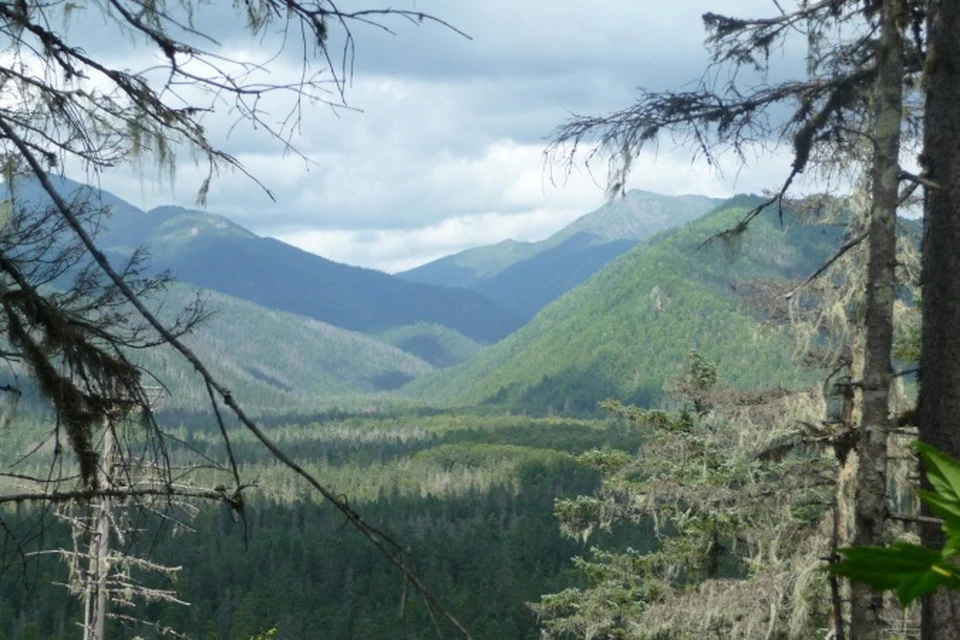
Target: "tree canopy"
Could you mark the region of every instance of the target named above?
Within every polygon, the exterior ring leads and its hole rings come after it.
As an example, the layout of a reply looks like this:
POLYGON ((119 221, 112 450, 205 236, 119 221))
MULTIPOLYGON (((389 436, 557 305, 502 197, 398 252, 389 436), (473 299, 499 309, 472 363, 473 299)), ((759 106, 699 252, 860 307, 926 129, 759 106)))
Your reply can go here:
MULTIPOLYGON (((70 198, 59 191, 56 176, 82 173, 95 182, 104 171, 125 163, 153 163, 172 171, 175 157, 192 156, 205 175, 196 198, 203 203, 212 180, 223 170, 237 170, 256 180, 208 126, 212 114, 235 119, 233 126, 264 132, 286 152, 296 153, 296 139, 306 102, 344 106, 353 63, 353 29, 361 26, 387 30, 394 19, 451 26, 423 12, 374 7, 345 9, 327 0, 257 0, 225 6, 189 1, 97 0, 87 3, 29 0, 0 6, 0 32, 4 41, 0 75, 0 170, 9 195, 0 227, 0 301, 4 360, 33 378, 56 411, 57 425, 50 433, 56 450, 72 452, 80 472, 76 478, 67 464, 51 477, 16 477, 26 488, 0 501, 58 501, 140 495, 136 492, 175 495, 184 488, 172 478, 164 434, 153 418, 151 378, 129 358, 131 349, 173 348, 196 372, 218 419, 234 487, 206 494, 243 510, 243 487, 220 409, 225 406, 269 451, 334 504, 428 599, 433 599, 403 559, 403 547, 363 520, 357 512, 281 451, 241 408, 241 399, 233 396, 182 341, 181 336, 204 317, 204 310, 193 304, 172 324, 158 316, 165 279, 142 277, 143 253, 136 253, 125 265, 112 263, 97 246, 97 230, 107 210, 96 197, 70 198), (149 488, 103 486, 115 456, 159 469, 149 488), (264 59, 233 53, 211 31, 214 24, 225 33, 239 32, 264 59), (71 28, 73 21, 99 23, 118 49, 109 55, 90 43, 85 28, 71 28), (269 63, 281 57, 297 60, 300 71, 292 81, 271 80, 269 63), (37 185, 45 205, 21 196, 24 183, 37 185), (97 441, 107 431, 113 445, 100 451, 97 441), (134 417, 143 429, 127 430, 134 417)), ((20 390, 12 384, 3 390, 16 396, 20 390)))

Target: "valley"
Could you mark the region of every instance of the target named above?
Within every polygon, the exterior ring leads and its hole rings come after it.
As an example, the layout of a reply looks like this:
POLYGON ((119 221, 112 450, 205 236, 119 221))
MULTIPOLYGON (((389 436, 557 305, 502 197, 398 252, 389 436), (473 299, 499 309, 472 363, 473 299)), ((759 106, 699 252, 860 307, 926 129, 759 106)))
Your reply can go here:
MULTIPOLYGON (((594 547, 623 552, 655 549, 657 537, 649 518, 590 533, 589 544, 562 534, 555 512, 565 500, 596 494, 603 486, 606 468, 590 462, 597 456, 632 456, 644 445, 645 430, 599 408, 608 397, 658 410, 684 406, 670 395, 692 352, 715 364, 717 377, 738 393, 807 388, 817 378, 795 361, 796 341, 788 324, 768 319, 748 294, 757 283, 792 283, 814 271, 841 240, 834 226, 804 224, 792 215, 759 217, 735 246, 707 239, 736 224, 761 199, 743 195, 727 201, 629 192, 539 243, 502 243, 465 252, 395 276, 334 263, 248 231, 215 214, 170 207, 144 212, 106 193, 113 214, 99 233, 112 260, 121 260, 141 245, 150 249, 152 271, 169 270, 178 281, 148 302, 166 321, 197 298, 211 314, 184 340, 292 457, 408 550, 412 567, 476 638, 537 638, 540 632, 532 607, 543 595, 590 584, 581 557, 594 547)), ((205 638, 250 638, 273 629, 279 638, 434 638, 432 613, 371 545, 302 482, 296 480, 228 417, 233 460, 248 489, 243 514, 222 506, 187 509, 168 522, 148 515, 123 550, 180 567, 175 590, 191 607, 159 602, 146 605, 146 617, 205 638)), ((165 448, 192 487, 233 483, 207 391, 189 365, 170 349, 157 348, 131 354, 164 391, 157 408, 165 448)), ((24 592, 19 576, 6 572, 0 584, 0 638, 74 639, 79 602, 54 584, 66 580, 64 563, 50 555, 28 565, 35 593, 24 592)), ((22 406, 28 428, 0 434, 3 464, 11 465, 50 436, 48 410, 28 384, 22 406)), ((21 537, 48 548, 69 544, 63 521, 28 510, 4 513, 3 522, 21 537), (31 537, 42 521, 43 537, 31 537)), ((28 456, 17 473, 42 475, 48 456, 28 456)), ((13 551, 4 558, 9 567, 19 562, 13 551)), ((442 635, 457 631, 441 619, 442 635)), ((82 198, 86 187, 68 184, 82 198)))
MULTIPOLYGON (((338 492, 344 492, 363 516, 404 543, 418 572, 477 638, 536 638, 536 622, 524 603, 537 599, 544 590, 565 587, 571 578, 570 557, 583 548, 560 533, 553 515, 553 500, 559 496, 589 493, 597 488, 600 474, 577 463, 575 456, 595 446, 630 452, 640 444, 636 432, 614 422, 456 414, 428 416, 398 413, 393 416, 334 418, 269 427, 273 438, 338 492)), ((178 592, 191 606, 157 603, 148 606, 150 618, 206 638, 247 638, 275 627, 283 638, 435 638, 428 610, 368 541, 344 524, 343 517, 277 466, 251 438, 237 434, 233 443, 246 480, 254 483, 243 518, 224 506, 207 505, 193 517, 176 510, 183 527, 153 521, 150 536, 131 539, 124 549, 182 569, 177 579, 178 592)), ((0 573, 0 633, 7 637, 73 638, 80 605, 63 587, 46 584, 66 580, 66 567, 59 558, 47 557, 32 566, 34 593, 24 593, 17 571, 0 573)), ((171 451, 182 463, 205 455, 219 460, 219 434, 212 428, 186 425, 171 432, 171 451)), ((38 525, 38 515, 27 511, 16 517, 6 514, 3 521, 24 537, 38 525)), ((68 542, 63 524, 54 520, 46 524, 44 546, 51 547, 68 542)), ((191 479, 206 486, 229 481, 229 473, 205 470, 191 479)), ((600 537, 600 541, 635 544, 642 527, 600 537)), ((2 438, 4 463, 22 449, 6 433, 2 438)))
POLYGON ((0 10, 0 640, 940 640, 960 637, 960 186, 960 3, 905 0, 732 3, 439 2, 341 3, 325 0, 51 2, 16 0, 0 10))

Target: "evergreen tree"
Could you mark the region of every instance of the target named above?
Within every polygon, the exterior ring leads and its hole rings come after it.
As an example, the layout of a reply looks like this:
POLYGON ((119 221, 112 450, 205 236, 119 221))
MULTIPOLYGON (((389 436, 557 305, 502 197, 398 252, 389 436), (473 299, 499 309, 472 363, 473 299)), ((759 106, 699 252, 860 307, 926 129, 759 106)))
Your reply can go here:
MULTIPOLYGON (((925 54, 923 148, 921 164, 930 181, 930 188, 925 189, 923 268, 922 272, 923 312, 920 397, 918 403, 918 417, 921 439, 955 457, 960 457, 960 344, 957 338, 957 328, 960 324, 960 167, 960 111, 957 107, 960 88, 960 2, 938 0, 926 3, 926 30, 928 42, 925 54)), ((923 600, 923 638, 960 637, 960 594, 941 590, 923 600)), ((921 526, 922 541, 929 546, 937 549, 943 545, 943 533, 938 525, 924 522, 921 526)), ((931 485, 924 474, 924 487, 931 485)))
MULTIPOLYGON (((806 170, 818 170, 823 176, 835 176, 850 164, 868 176, 869 204, 865 229, 840 248, 838 255, 864 242, 867 248, 864 282, 862 376, 850 382, 861 405, 860 418, 852 445, 857 458, 854 511, 856 541, 874 545, 887 539, 889 505, 887 463, 888 435, 891 427, 892 341, 894 325, 897 209, 919 184, 930 184, 925 177, 912 175, 900 167, 902 131, 916 130, 917 116, 904 105, 929 59, 924 50, 924 3, 907 0, 800 2, 788 9, 776 2, 779 14, 768 18, 739 18, 713 13, 704 14, 713 65, 699 85, 683 92, 642 92, 638 103, 622 111, 603 117, 577 117, 557 130, 551 152, 573 159, 582 144, 596 141, 610 161, 610 192, 622 191, 633 161, 643 146, 666 134, 686 141, 711 161, 730 149, 746 162, 746 155, 772 137, 793 140, 793 165, 784 180, 767 201, 750 211, 736 226, 718 234, 714 239, 735 247, 746 227, 770 205, 779 204, 780 213, 796 178, 806 170), (767 72, 772 47, 806 37, 807 78, 749 86, 742 79, 751 71, 767 72), (868 159, 863 160, 860 139, 868 140, 868 159)), ((853 586, 850 629, 857 638, 879 638, 884 632, 882 597, 870 593, 866 586, 853 586)), ((816 275, 830 267, 833 257, 816 275)))

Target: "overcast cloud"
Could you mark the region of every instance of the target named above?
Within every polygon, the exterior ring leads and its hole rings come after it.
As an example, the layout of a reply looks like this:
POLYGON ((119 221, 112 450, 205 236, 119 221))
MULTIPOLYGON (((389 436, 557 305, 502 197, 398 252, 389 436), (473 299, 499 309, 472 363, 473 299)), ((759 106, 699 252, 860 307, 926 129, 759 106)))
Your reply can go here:
MULTIPOLYGON (((543 164, 543 151, 549 132, 571 113, 602 113, 629 105, 636 87, 676 88, 700 76, 706 59, 700 15, 710 9, 731 11, 731 4, 710 0, 641 1, 595 0, 589 4, 554 0, 496 0, 449 2, 419 0, 391 5, 433 13, 469 33, 471 41, 435 25, 394 22, 396 35, 358 27, 355 73, 347 98, 354 111, 315 105, 307 109, 296 145, 308 160, 284 152, 273 139, 243 127, 230 131, 230 114, 215 114, 205 123, 213 135, 276 195, 275 203, 254 183, 238 173, 219 176, 210 190, 207 207, 261 234, 275 237, 338 261, 395 272, 473 246, 507 239, 540 240, 603 202, 605 174, 576 170, 567 178, 543 164)), ((690 162, 688 153, 663 146, 644 155, 636 164, 628 186, 670 194, 699 193, 718 197, 775 187, 789 165, 786 154, 774 154, 741 169, 731 158, 721 173, 702 162, 690 162)), ((102 186, 143 208, 172 203, 192 207, 201 172, 183 157, 174 182, 158 185, 156 171, 127 169, 105 177, 102 186)), ((257 60, 266 54, 234 33, 217 26, 224 52, 257 60)), ((270 63, 270 79, 282 81, 299 73, 298 61, 292 55, 270 63)), ((754 16, 777 10, 770 0, 737 0, 736 11, 754 16)), ((281 105, 266 103, 279 120, 281 105)))

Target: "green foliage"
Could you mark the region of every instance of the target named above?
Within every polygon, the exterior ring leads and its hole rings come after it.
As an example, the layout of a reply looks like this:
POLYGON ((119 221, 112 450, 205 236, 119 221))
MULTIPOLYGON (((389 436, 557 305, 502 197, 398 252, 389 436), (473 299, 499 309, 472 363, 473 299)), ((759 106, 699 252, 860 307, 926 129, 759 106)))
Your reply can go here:
POLYGON ((593 450, 580 455, 577 461, 604 474, 601 492, 557 499, 554 510, 564 534, 585 541, 600 531, 615 531, 625 523, 648 527, 653 535, 642 544, 614 547, 598 544, 573 562, 586 584, 543 596, 533 607, 548 638, 637 638, 763 637, 773 628, 784 638, 809 638, 825 624, 829 600, 824 581, 814 578, 825 539, 820 520, 832 498, 836 461, 823 451, 799 449, 776 459, 760 455, 777 431, 791 426, 805 411, 805 395, 795 398, 779 393, 743 394, 721 384, 710 360, 694 350, 688 354, 685 371, 667 384, 680 408, 672 411, 649 409, 608 399, 602 406, 638 429, 644 441, 636 457, 620 451, 593 450))
POLYGON ((943 585, 960 591, 960 574, 945 554, 919 545, 898 541, 889 547, 852 547, 839 550, 845 560, 830 567, 834 572, 856 581, 865 583, 878 591, 894 591, 904 608, 915 600, 931 593, 943 585))
POLYGON ((691 350, 687 356, 687 360, 688 374, 699 391, 707 391, 713 388, 718 380, 718 374, 715 366, 707 361, 705 357, 696 350, 691 350))
POLYGON ((918 295, 915 299, 915 308, 912 314, 908 316, 905 326, 901 326, 894 336, 893 355, 898 361, 913 363, 920 362, 922 341, 920 315, 922 311, 922 301, 918 295))
POLYGON ((781 229, 773 216, 761 216, 751 225, 739 256, 732 263, 717 242, 697 249, 711 234, 734 225, 752 201, 738 201, 679 230, 664 232, 641 243, 581 285, 542 310, 528 325, 463 365, 417 379, 402 390, 418 398, 460 405, 487 403, 533 412, 593 414, 599 401, 610 396, 650 407, 663 400, 665 381, 678 373, 678 364, 692 348, 716 364, 718 375, 736 388, 754 389, 780 385, 788 389, 812 378, 795 367, 792 357, 795 344, 784 327, 761 323, 735 290, 739 283, 760 278, 808 276, 831 251, 836 230, 787 221, 781 229))
MULTIPOLYGON (((563 495, 591 494, 599 488, 599 472, 575 459, 585 451, 604 451, 610 460, 640 446, 637 431, 612 422, 502 415, 452 414, 420 415, 410 412, 381 417, 366 415, 338 416, 313 424, 287 424, 268 428, 269 435, 338 493, 343 493, 367 520, 404 543, 421 578, 469 629, 476 639, 537 638, 537 622, 523 603, 571 584, 569 559, 581 546, 559 532, 553 514, 554 500, 563 495)), ((321 503, 309 488, 291 480, 248 434, 234 433, 231 440, 244 478, 258 481, 249 494, 244 523, 227 509, 205 509, 175 537, 157 521, 142 521, 143 534, 127 541, 149 549, 152 561, 184 567, 175 586, 190 608, 152 602, 141 614, 196 638, 251 638, 275 628, 275 640, 314 638, 436 638, 430 616, 419 599, 406 592, 401 578, 364 537, 343 526, 343 516, 321 503)), ((71 621, 81 615, 75 602, 59 584, 65 582, 66 567, 52 556, 36 556, 28 568, 32 590, 27 593, 16 568, 0 575, 0 634, 22 638, 24 625, 33 623, 43 640, 73 640, 71 621)), ((170 429, 169 452, 175 464, 222 459, 215 428, 170 429)), ((57 522, 40 525, 41 511, 9 509, 0 518, 18 532, 44 531, 44 545, 70 544, 65 528, 57 522)), ((0 463, 16 460, 51 428, 38 422, 27 429, 0 431, 0 463)), ((651 538, 649 529, 635 527, 594 538, 601 544, 617 545, 651 538)), ((206 467, 190 477, 199 484, 212 487, 228 478, 206 467)), ((47 469, 48 460, 34 457, 18 466, 18 472, 38 474, 47 469)), ((9 548, 7 560, 17 562, 16 549, 9 548)), ((115 628, 107 637, 128 637, 115 628)), ((444 637, 457 637, 444 627, 444 637)))
POLYGON ((960 463, 934 447, 919 442, 915 443, 934 491, 918 490, 918 495, 931 511, 943 519, 943 529, 946 539, 943 549, 937 550, 901 541, 887 547, 853 547, 841 549, 843 560, 830 566, 830 571, 867 584, 876 591, 894 591, 904 608, 915 600, 931 593, 941 587, 960 591, 960 572, 955 559, 960 551, 960 463))
POLYGON ((436 367, 443 368, 467 361, 479 352, 483 347, 479 343, 454 330, 437 324, 420 322, 412 325, 391 329, 376 336, 380 341, 394 346, 423 360, 436 367))

